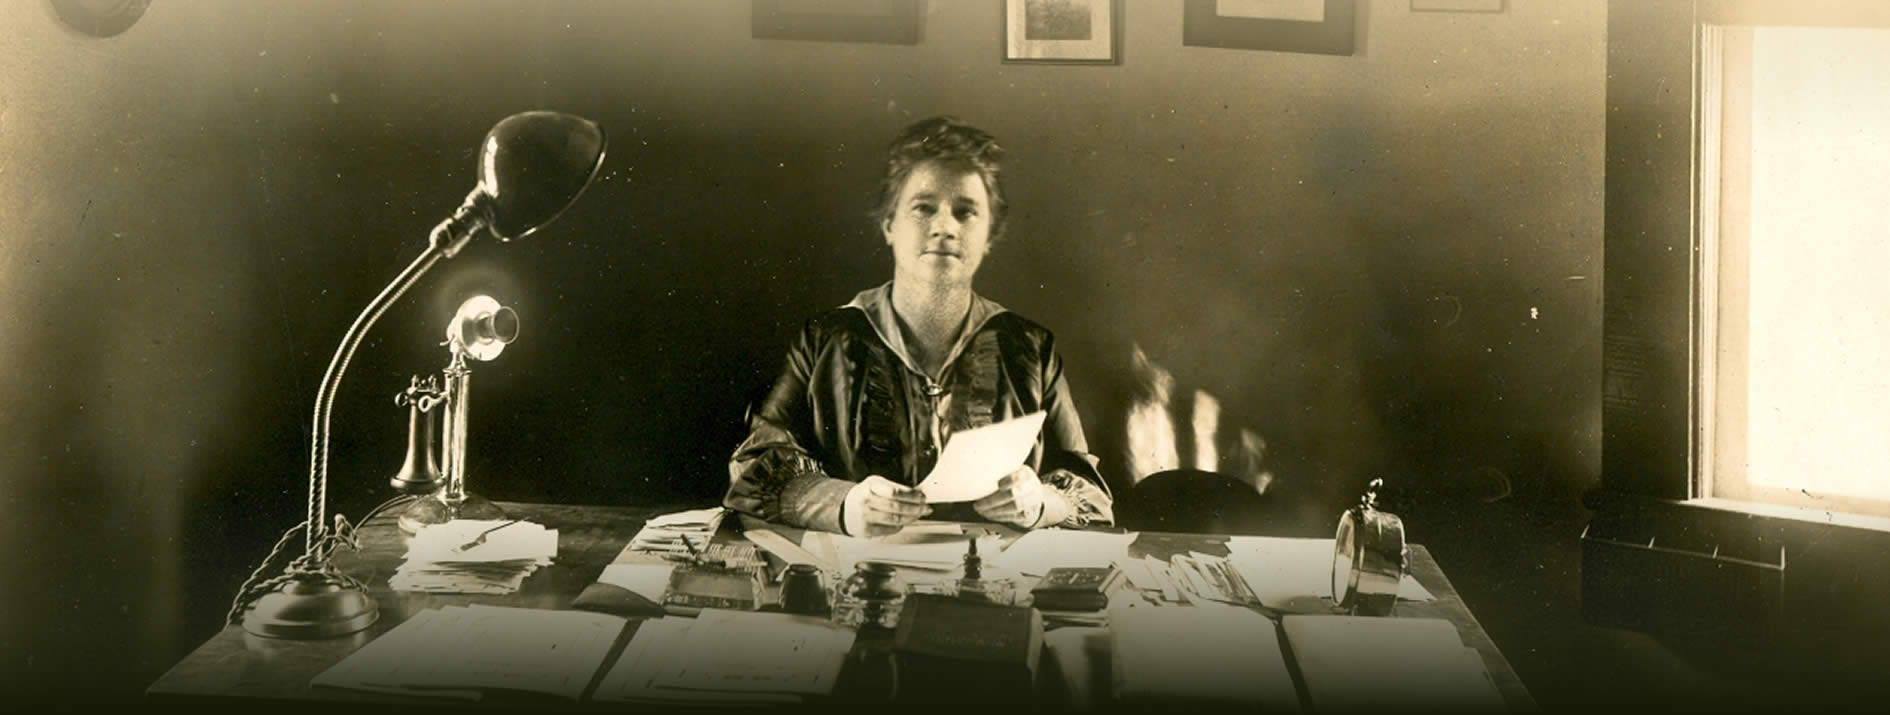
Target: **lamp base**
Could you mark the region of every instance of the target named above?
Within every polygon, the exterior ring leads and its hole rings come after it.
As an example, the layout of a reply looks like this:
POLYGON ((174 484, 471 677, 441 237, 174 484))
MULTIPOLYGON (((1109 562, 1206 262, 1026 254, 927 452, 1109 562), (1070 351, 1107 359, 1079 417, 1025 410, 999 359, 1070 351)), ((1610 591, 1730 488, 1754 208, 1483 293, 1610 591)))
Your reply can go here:
POLYGON ((378 608, 375 600, 363 590, 324 574, 303 574, 295 577, 277 590, 259 598, 244 615, 243 628, 250 633, 271 638, 294 639, 319 639, 337 637, 364 630, 378 621, 378 608))
POLYGON ((450 502, 445 500, 437 493, 414 501, 398 518, 399 528, 406 534, 413 534, 428 525, 445 523, 456 519, 475 520, 503 520, 507 518, 503 510, 489 500, 472 494, 465 494, 462 499, 450 502))

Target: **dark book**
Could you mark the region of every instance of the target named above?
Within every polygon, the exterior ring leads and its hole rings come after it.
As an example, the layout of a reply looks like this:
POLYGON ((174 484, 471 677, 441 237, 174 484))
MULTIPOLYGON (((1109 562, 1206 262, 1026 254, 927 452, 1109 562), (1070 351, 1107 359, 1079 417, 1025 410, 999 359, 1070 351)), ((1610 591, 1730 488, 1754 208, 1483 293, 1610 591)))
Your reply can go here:
POLYGON ((683 564, 673 568, 663 599, 663 605, 667 612, 677 615, 695 615, 705 608, 745 611, 756 610, 760 603, 760 575, 757 569, 739 569, 683 564))
POLYGON ((1119 577, 1119 572, 1114 567, 1057 567, 1049 570, 1031 592, 1033 607, 1048 611, 1100 611, 1107 607, 1110 592, 1119 577))
POLYGON ((1033 608, 967 600, 935 594, 914 594, 906 597, 892 643, 898 666, 899 700, 914 702, 1029 702, 1035 691, 1036 673, 1043 645, 1043 623, 1041 614, 1033 608))

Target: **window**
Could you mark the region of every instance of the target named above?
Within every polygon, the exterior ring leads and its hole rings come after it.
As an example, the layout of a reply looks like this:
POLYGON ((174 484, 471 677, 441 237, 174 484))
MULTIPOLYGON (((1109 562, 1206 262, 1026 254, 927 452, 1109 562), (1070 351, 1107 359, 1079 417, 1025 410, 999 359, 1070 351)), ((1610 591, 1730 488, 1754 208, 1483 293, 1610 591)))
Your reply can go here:
POLYGON ((1708 507, 1867 526, 1890 533, 1890 207, 1890 3, 1847 0, 1614 0, 1609 3, 1604 253, 1602 483, 1591 504, 1708 507))
POLYGON ((1698 277, 1697 420, 1694 496, 1890 517, 1890 70, 1890 28, 1871 27, 1764 26, 1703 24, 1698 37, 1698 277))
POLYGON ((1595 513, 1583 542, 1583 612, 1593 622, 1685 634, 1688 641, 1781 658, 1767 667, 1802 658, 1818 675, 1842 671, 1863 679, 1882 677, 1890 632, 1890 569, 1872 567, 1890 548, 1890 335, 1890 40, 1890 2, 1862 0, 1610 0, 1609 9, 1603 266, 1602 482, 1584 501, 1595 513))

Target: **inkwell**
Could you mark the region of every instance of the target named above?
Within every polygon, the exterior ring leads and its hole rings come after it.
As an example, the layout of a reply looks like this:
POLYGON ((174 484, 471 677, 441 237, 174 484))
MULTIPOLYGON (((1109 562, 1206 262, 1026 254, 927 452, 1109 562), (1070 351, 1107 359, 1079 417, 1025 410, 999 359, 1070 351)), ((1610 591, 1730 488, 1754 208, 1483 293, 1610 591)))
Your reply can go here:
POLYGON ((1010 579, 994 578, 988 579, 984 577, 982 560, 977 551, 977 534, 972 534, 968 540, 968 548, 963 563, 963 574, 961 578, 948 584, 948 594, 962 599, 1008 605, 1014 604, 1015 585, 1010 579))

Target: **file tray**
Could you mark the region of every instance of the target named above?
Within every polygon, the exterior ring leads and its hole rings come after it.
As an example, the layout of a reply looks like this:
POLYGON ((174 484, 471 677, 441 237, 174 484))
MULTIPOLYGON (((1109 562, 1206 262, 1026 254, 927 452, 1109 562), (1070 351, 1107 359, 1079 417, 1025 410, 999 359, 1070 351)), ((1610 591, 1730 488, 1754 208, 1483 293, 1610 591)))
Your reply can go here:
POLYGON ((1687 543, 1656 533, 1644 523, 1641 531, 1598 519, 1582 532, 1582 609, 1585 620, 1595 624, 1673 635, 1755 637, 1775 635, 1783 620, 1786 556, 1783 546, 1765 547, 1756 540, 1732 544, 1687 543))

